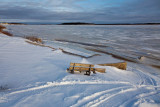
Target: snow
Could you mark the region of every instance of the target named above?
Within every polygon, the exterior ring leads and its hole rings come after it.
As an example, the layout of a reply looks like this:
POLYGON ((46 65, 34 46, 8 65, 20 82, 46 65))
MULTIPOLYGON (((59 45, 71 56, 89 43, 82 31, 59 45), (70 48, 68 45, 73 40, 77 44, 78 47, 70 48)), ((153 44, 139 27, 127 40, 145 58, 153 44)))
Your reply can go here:
MULTIPOLYGON (((79 73, 73 74, 66 72, 67 67, 69 67, 70 62, 85 63, 90 63, 94 64, 106 62, 104 60, 108 62, 115 62, 120 60, 115 59, 110 56, 96 56, 92 58, 87 59, 75 56, 64 54, 61 50, 57 50, 53 51, 52 49, 45 47, 36 46, 25 42, 25 39, 18 37, 9 37, 5 35, 0 34, 0 92, 0 107, 40 107, 45 107, 43 106, 52 107, 56 106, 65 107, 69 106, 74 107, 88 106, 86 107, 105 107, 115 106, 126 107, 134 106, 145 107, 156 107, 160 106, 160 75, 159 70, 151 67, 140 64, 130 63, 128 61, 127 70, 122 70, 112 67, 106 67, 106 73, 101 73, 91 74, 91 76, 87 76, 79 73)), ((78 51, 71 50, 75 53, 78 51)), ((95 67, 103 67, 97 65, 95 67)))
POLYGON ((143 103, 139 105, 141 106, 139 107, 159 107, 159 105, 157 104, 143 103))

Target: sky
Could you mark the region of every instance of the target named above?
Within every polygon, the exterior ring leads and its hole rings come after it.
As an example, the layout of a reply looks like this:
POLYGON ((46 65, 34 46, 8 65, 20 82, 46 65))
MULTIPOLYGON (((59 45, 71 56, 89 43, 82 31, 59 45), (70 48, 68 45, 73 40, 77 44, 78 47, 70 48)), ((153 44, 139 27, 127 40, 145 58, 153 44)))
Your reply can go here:
POLYGON ((57 23, 64 22, 80 22, 101 23, 156 23, 160 23, 160 0, 0 0, 0 21, 21 22, 53 22, 57 23))

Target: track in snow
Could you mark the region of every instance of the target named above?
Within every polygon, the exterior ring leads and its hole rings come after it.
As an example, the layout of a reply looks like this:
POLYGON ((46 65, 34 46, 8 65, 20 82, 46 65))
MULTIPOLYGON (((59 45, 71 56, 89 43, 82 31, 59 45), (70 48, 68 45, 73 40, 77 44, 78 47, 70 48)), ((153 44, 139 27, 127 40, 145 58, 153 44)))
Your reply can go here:
MULTIPOLYGON (((65 87, 74 87, 76 91, 77 89, 77 85, 80 87, 84 87, 89 85, 98 87, 102 87, 102 85, 105 87, 107 87, 107 85, 111 85, 114 87, 110 87, 101 91, 91 92, 84 96, 80 96, 73 104, 69 105, 73 107, 82 106, 89 106, 93 107, 98 106, 119 106, 121 105, 122 107, 125 106, 138 105, 140 101, 138 100, 149 96, 157 94, 155 93, 160 93, 160 86, 146 85, 133 85, 128 82, 118 81, 63 81, 61 82, 48 82, 44 85, 42 85, 35 87, 30 88, 22 90, 19 90, 8 93, 5 97, 9 97, 8 98, 18 94, 28 93, 32 92, 31 96, 36 95, 46 90, 54 89, 55 88, 62 89, 65 87), (119 101, 115 103, 114 102, 114 101, 119 101), (121 86, 116 86, 119 85, 121 86)), ((24 96, 26 95, 22 95, 24 98, 29 96, 30 95, 24 96)), ((18 101, 23 98, 20 98, 18 101)), ((83 93, 78 93, 81 94, 83 93)), ((85 91, 84 93, 86 93, 85 91)), ((75 96, 74 94, 73 96, 75 96)), ((72 97, 71 95, 70 97, 72 97)), ((65 94, 65 91, 64 92, 65 94)))

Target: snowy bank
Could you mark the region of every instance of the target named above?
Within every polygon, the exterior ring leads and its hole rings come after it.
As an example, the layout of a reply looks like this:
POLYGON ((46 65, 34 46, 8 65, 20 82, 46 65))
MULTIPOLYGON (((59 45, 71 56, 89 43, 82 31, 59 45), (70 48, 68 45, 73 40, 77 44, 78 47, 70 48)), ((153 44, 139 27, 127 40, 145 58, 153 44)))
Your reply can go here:
POLYGON ((29 107, 42 107, 46 106, 49 107, 58 106, 63 107, 70 106, 74 107, 85 106, 96 106, 101 107, 108 106, 106 107, 115 106, 127 106, 138 106, 143 107, 147 105, 150 106, 160 106, 160 75, 158 74, 156 69, 142 65, 138 65, 133 63, 129 63, 127 70, 120 70, 116 68, 112 67, 105 67, 107 73, 103 73, 91 74, 91 76, 87 76, 82 74, 71 74, 66 72, 67 67, 69 67, 70 62, 85 63, 102 63, 106 59, 111 62, 117 60, 110 56, 106 57, 100 56, 96 56, 92 58, 88 59, 83 58, 65 54, 60 50, 53 50, 47 47, 42 47, 30 44, 24 41, 25 39, 17 37, 9 37, 5 35, 0 34, 0 91, 0 107, 7 107, 9 106, 20 107, 24 106, 29 107))

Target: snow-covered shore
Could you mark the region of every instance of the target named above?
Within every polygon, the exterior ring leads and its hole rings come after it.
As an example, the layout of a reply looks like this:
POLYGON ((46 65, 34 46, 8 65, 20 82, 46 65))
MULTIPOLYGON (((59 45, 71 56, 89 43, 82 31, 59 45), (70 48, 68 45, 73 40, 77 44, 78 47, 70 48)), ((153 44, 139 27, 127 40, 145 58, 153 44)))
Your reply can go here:
POLYGON ((9 37, 3 34, 0 34, 0 93, 0 107, 6 107, 10 106, 19 107, 45 107, 43 106, 51 107, 55 106, 66 107, 70 106, 74 107, 87 106, 98 106, 102 107, 119 106, 123 107, 138 106, 142 107, 153 106, 157 107, 160 106, 160 76, 156 69, 146 66, 132 63, 128 63, 127 70, 120 70, 116 68, 112 67, 105 67, 107 73, 103 73, 91 74, 91 76, 88 76, 80 74, 71 74, 66 72, 67 67, 69 66, 70 62, 87 63, 92 63, 94 64, 100 60, 108 59, 108 61, 113 61, 118 60, 109 56, 104 58, 101 56, 96 56, 90 59, 87 59, 70 55, 64 54, 61 50, 57 50, 53 51, 52 49, 46 47, 42 47, 29 44, 23 38, 15 37, 9 37))

